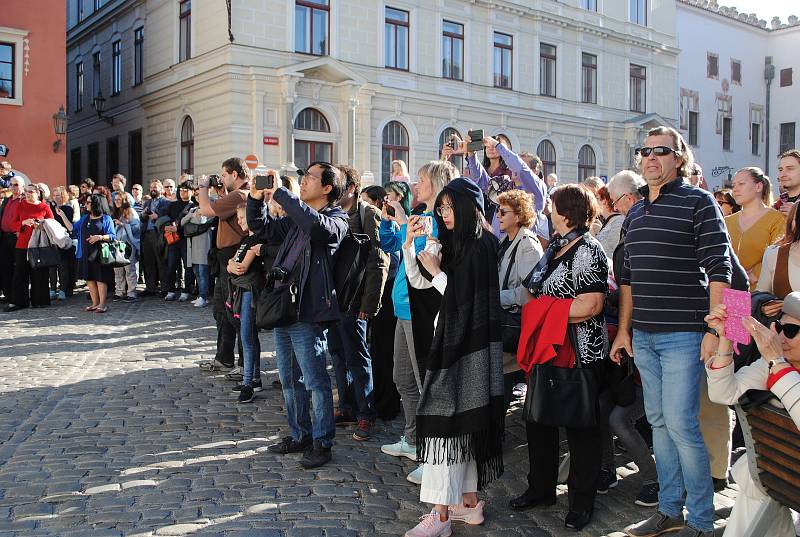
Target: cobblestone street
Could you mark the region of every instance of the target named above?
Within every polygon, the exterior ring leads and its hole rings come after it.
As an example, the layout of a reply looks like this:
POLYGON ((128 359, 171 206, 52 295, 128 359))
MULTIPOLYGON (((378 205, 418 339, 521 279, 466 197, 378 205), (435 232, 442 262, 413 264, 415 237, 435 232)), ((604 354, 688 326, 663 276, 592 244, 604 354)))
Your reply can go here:
MULTIPOLYGON (((250 405, 237 405, 229 382, 218 374, 200 372, 196 362, 212 357, 216 339, 210 310, 152 299, 130 304, 112 302, 106 315, 84 313, 85 297, 81 294, 47 309, 33 309, 0 316, 0 537, 147 536, 176 535, 266 537, 403 535, 426 510, 418 500, 419 488, 404 479, 415 465, 380 453, 379 445, 399 438, 402 419, 378 424, 373 440, 362 443, 354 441, 349 430, 339 428, 331 464, 306 472, 298 464, 299 456, 280 457, 267 453, 266 446, 287 433, 281 393, 269 386, 276 374, 270 334, 261 333, 265 390, 250 405)), ((505 475, 481 495, 487 500, 486 521, 482 526, 453 525, 455 536, 546 536, 577 535, 562 526, 566 510, 566 488, 560 487, 558 505, 518 514, 507 509, 507 500, 523 491, 528 467, 524 428, 516 408, 507 425, 505 475)), ((598 497, 593 523, 578 535, 587 536, 607 535, 653 513, 632 504, 641 482, 633 474, 607 495, 598 497)), ((736 492, 715 495, 718 516, 726 517, 736 492)), ((621 476, 631 472, 623 458, 617 458, 621 476)))

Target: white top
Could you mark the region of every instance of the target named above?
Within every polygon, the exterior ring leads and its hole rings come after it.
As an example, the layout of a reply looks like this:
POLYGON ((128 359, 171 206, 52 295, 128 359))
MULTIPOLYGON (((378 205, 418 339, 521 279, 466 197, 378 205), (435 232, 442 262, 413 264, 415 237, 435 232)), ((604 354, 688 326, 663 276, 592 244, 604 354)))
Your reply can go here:
MULTIPOLYGON (((762 266, 760 276, 757 283, 756 291, 773 293, 773 279, 777 260, 778 246, 770 246, 765 251, 762 261, 762 266)), ((793 243, 789 251, 789 282, 792 290, 800 290, 800 247, 797 243, 793 243)))

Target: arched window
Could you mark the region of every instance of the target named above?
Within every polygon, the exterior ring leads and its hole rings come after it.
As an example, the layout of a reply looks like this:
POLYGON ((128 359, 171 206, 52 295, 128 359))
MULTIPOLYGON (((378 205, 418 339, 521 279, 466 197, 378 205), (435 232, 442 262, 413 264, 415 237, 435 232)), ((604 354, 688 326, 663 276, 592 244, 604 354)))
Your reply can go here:
POLYGON ((594 151, 588 144, 581 147, 578 156, 578 181, 581 182, 587 178, 596 175, 596 159, 594 151))
POLYGON ((385 184, 391 180, 391 162, 394 160, 403 160, 408 166, 409 162, 409 140, 407 131, 403 125, 397 121, 391 121, 384 127, 382 135, 382 183, 385 184))
POLYGON ((332 162, 333 143, 314 140, 313 132, 330 133, 330 124, 321 112, 313 108, 306 108, 299 113, 294 122, 294 129, 301 131, 309 131, 296 134, 300 139, 295 139, 294 146, 295 164, 300 168, 305 169, 312 163, 317 161, 332 162))
POLYGON ((193 174, 194 154, 194 130, 192 118, 188 116, 183 121, 181 132, 181 148, 180 167, 181 173, 193 174))
POLYGON ((556 152, 554 146, 550 141, 545 139, 541 141, 537 148, 537 154, 542 161, 543 168, 542 171, 546 178, 551 173, 556 173, 557 171, 556 152))
MULTIPOLYGON (((444 148, 445 144, 449 143, 452 136, 455 135, 461 138, 461 136, 458 131, 454 128, 448 126, 442 133, 439 138, 438 153, 437 155, 441 155, 442 149, 444 148)), ((460 172, 463 168, 464 162, 462 155, 455 155, 451 157, 451 161, 456 167, 460 172)))

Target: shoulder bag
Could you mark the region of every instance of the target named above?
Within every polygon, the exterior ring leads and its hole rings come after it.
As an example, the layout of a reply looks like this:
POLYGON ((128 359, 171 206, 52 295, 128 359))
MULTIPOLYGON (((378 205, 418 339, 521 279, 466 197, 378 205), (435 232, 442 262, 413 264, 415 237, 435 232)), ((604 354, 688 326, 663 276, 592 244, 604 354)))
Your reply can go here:
MULTIPOLYGON (((299 275, 300 271, 296 271, 295 266, 305 247, 294 249, 290 243, 289 252, 280 265, 273 268, 268 275, 266 287, 259 294, 256 304, 256 326, 261 329, 267 330, 279 327, 288 326, 295 323, 299 320, 299 275)), ((295 240, 302 240, 302 236, 296 236, 295 240)))
MULTIPOLYGON (((521 313, 518 306, 511 309, 502 308, 501 324, 503 348, 504 352, 517 354, 521 330, 521 313)), ((511 270, 515 262, 517 252, 520 243, 518 242, 512 250, 509 263, 501 289, 505 290, 508 289, 508 283, 511 270)))
POLYGON ((27 253, 28 260, 31 268, 35 269, 55 267, 61 263, 61 257, 58 247, 53 245, 28 248, 27 253))

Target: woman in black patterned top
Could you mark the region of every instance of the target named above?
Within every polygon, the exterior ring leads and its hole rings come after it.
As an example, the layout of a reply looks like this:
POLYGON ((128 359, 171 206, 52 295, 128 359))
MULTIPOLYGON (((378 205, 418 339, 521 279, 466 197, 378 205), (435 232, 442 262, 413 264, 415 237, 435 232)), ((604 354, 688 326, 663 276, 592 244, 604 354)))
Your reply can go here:
MULTIPOLYGON (((566 185, 555 190, 551 195, 553 206, 552 217, 555 233, 541 264, 537 266, 527 284, 530 288, 532 280, 535 288, 534 297, 548 296, 563 299, 572 299, 568 315, 568 324, 575 328, 574 355, 582 367, 603 369, 609 345, 602 309, 607 291, 608 261, 600 243, 587 232, 599 209, 594 195, 584 187, 576 185, 566 185)), ((602 447, 602 434, 599 426, 586 427, 566 427, 570 453, 569 494, 569 511, 565 519, 565 526, 575 530, 583 528, 591 519, 601 465, 602 447)), ((511 500, 510 507, 521 510, 555 503, 559 456, 559 428, 528 421, 526 427, 530 463, 529 488, 519 497, 511 500)))

